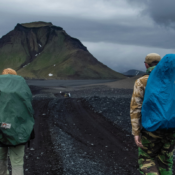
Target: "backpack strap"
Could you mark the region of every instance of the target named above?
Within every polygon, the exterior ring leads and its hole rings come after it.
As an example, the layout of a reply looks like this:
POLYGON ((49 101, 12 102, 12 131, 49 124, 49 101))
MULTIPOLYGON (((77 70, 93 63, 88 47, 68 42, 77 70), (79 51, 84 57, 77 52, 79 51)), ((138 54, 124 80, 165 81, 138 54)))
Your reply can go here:
POLYGON ((31 133, 29 141, 27 142, 28 146, 29 149, 30 146, 30 141, 34 139, 35 138, 35 134, 34 127, 31 133))
POLYGON ((28 144, 28 148, 30 148, 30 139, 27 144, 28 144))
POLYGON ((33 140, 35 138, 35 134, 34 127, 31 133, 30 138, 29 140, 33 140))

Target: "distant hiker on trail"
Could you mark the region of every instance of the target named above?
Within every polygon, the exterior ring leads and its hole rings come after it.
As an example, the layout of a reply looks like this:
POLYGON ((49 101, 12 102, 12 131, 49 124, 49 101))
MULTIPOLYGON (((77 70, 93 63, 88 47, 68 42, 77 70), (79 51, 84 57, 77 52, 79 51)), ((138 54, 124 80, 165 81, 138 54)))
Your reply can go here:
POLYGON ((70 98, 71 96, 71 94, 69 93, 64 92, 60 91, 60 94, 66 98, 70 98))
POLYGON ((8 154, 11 162, 12 170, 12 175, 24 175, 24 167, 23 169, 24 161, 24 155, 25 145, 33 136, 33 129, 34 123, 33 112, 32 103, 31 105, 32 95, 30 89, 26 83, 25 79, 20 76, 18 76, 15 70, 9 68, 4 70, 0 76, 0 175, 8 175, 9 173, 7 165, 7 156, 8 154))
POLYGON ((136 80, 134 87, 130 108, 130 112, 132 128, 132 133, 134 136, 135 142, 138 147, 138 160, 140 172, 141 174, 150 175, 172 175, 173 158, 173 154, 175 143, 175 103, 175 54, 168 54, 161 60, 161 56, 155 53, 151 53, 146 56, 145 61, 145 65, 147 69, 146 73, 147 74, 136 80))

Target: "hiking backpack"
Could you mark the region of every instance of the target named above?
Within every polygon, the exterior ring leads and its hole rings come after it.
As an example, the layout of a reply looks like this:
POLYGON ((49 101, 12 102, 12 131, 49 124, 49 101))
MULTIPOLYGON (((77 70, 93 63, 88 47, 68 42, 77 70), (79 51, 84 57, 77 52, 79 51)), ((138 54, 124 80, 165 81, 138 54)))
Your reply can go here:
POLYGON ((33 128, 34 125, 33 110, 31 102, 32 100, 32 95, 30 90, 27 84, 26 83, 25 79, 20 76, 7 74, 8 75, 0 75, 0 142, 4 145, 10 146, 14 146, 27 143, 29 141, 33 128))
POLYGON ((155 131, 158 129, 163 129, 167 130, 171 129, 175 129, 175 54, 166 54, 154 69, 151 73, 148 79, 144 96, 144 98, 141 111, 142 117, 141 122, 144 129, 151 132, 155 131))

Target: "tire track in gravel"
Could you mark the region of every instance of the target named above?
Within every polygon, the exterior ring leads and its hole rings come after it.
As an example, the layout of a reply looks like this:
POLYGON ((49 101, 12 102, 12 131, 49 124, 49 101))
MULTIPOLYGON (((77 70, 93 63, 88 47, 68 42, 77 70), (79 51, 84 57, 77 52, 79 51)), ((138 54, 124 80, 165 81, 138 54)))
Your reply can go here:
POLYGON ((27 175, 51 175, 62 174, 62 169, 59 165, 61 164, 61 160, 55 152, 53 148, 53 143, 52 143, 50 134, 49 130, 48 121, 49 121, 47 113, 48 107, 48 103, 54 99, 40 98, 34 98, 33 103, 34 110, 35 112, 34 116, 35 120, 35 127, 34 125, 35 133, 35 139, 31 141, 31 144, 29 149, 27 144, 26 146, 25 155, 24 162, 25 160, 24 169, 24 174, 27 175))
POLYGON ((98 114, 91 110, 89 106, 85 103, 83 99, 74 99, 70 98, 66 99, 62 98, 43 98, 35 97, 33 103, 35 114, 35 131, 36 137, 31 143, 31 148, 26 147, 25 164, 25 175, 46 175, 50 174, 55 175, 128 175, 140 174, 137 170, 137 150, 133 141, 133 137, 128 137, 128 133, 119 127, 114 126, 112 122, 108 121, 102 114, 98 114))
MULTIPOLYGON (((71 142, 73 149, 72 151, 77 151, 77 158, 83 152, 87 152, 85 157, 89 158, 89 161, 95 161, 100 162, 95 166, 102 166, 103 171, 100 172, 100 174, 108 175, 109 174, 134 174, 139 174, 137 170, 137 150, 132 137, 128 137, 128 133, 119 128, 118 128, 108 121, 100 114, 95 113, 89 109, 85 103, 80 99, 65 99, 61 100, 56 98, 55 101, 52 101, 49 107, 50 113, 50 117, 54 120, 51 122, 55 123, 56 128, 54 130, 59 128, 63 132, 67 134, 72 142, 71 142)), ((75 172, 79 172, 82 168, 80 162, 75 160, 70 149, 70 153, 62 154, 62 156, 68 156, 68 160, 64 159, 63 165, 66 167, 68 163, 74 161, 74 168, 76 165, 76 170, 71 170, 75 172)), ((63 141, 58 141, 55 145, 66 145, 67 140, 63 141)), ((71 165, 69 165, 69 169, 71 169, 71 165)), ((94 169, 97 168, 93 166, 93 170, 94 169)), ((54 133, 54 137, 57 135, 54 133)), ((84 174, 88 174, 86 171, 84 174)), ((90 166, 89 169, 92 169, 90 166)), ((93 174, 93 172, 90 173, 93 174)))

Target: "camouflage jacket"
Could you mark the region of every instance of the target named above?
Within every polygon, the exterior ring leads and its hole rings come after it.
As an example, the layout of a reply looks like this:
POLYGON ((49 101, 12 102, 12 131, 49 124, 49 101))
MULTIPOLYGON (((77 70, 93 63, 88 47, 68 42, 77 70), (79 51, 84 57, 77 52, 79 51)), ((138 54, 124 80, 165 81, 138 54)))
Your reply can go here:
POLYGON ((130 106, 130 113, 132 129, 132 134, 134 135, 138 135, 140 134, 141 124, 140 125, 141 121, 141 111, 144 95, 147 82, 149 75, 146 75, 140 78, 135 81, 133 93, 130 106))

